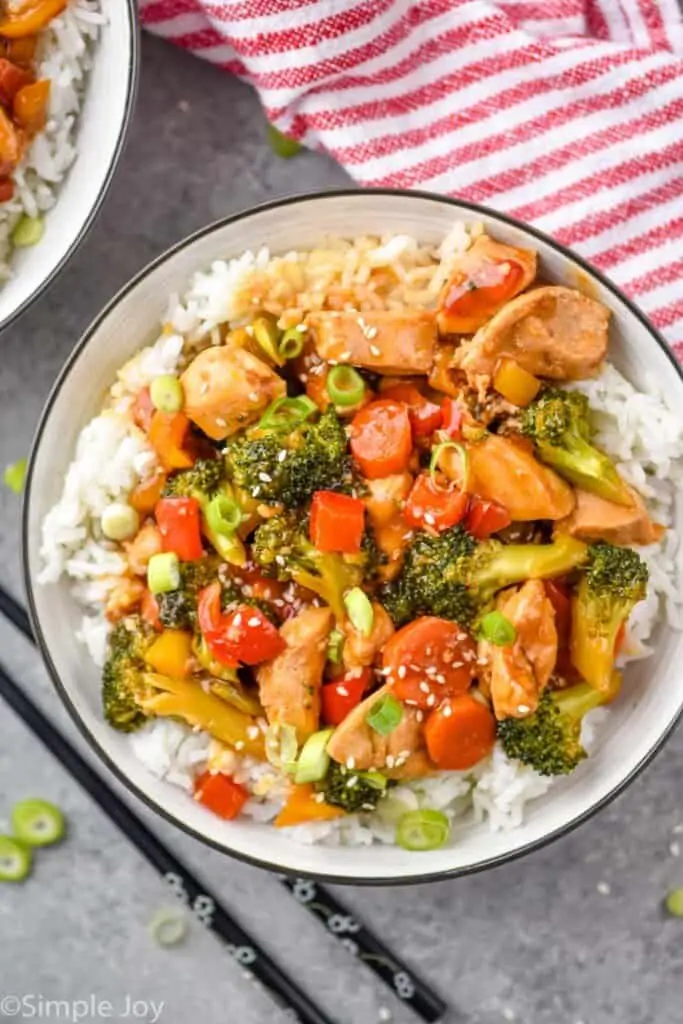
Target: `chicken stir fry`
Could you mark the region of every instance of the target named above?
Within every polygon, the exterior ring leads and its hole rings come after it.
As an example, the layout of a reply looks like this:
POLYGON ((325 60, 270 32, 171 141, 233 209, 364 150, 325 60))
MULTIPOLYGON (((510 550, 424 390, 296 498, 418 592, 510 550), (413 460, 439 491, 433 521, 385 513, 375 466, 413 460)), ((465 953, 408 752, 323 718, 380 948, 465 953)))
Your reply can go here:
MULTIPOLYGON (((375 808, 397 782, 446 770, 467 772, 490 754, 497 739, 508 754, 548 775, 571 772, 585 755, 579 740, 581 718, 589 709, 614 698, 619 688, 618 656, 631 610, 646 594, 647 570, 632 545, 650 544, 662 536, 640 497, 594 440, 589 403, 579 389, 564 386, 597 374, 606 355, 609 310, 576 290, 537 282, 536 254, 481 235, 451 265, 436 308, 351 308, 335 295, 326 306, 279 317, 264 308, 212 346, 191 353, 178 377, 165 375, 139 394, 130 413, 158 456, 158 466, 130 494, 130 515, 116 527, 129 571, 108 591, 107 614, 115 624, 104 674, 104 712, 111 726, 128 732, 151 716, 169 715, 206 730, 235 753, 269 760, 290 793, 275 824, 285 826, 375 808)), ((223 786, 219 813, 234 818, 250 794, 221 770, 224 782, 198 786, 197 798, 216 809, 215 787, 223 786)))

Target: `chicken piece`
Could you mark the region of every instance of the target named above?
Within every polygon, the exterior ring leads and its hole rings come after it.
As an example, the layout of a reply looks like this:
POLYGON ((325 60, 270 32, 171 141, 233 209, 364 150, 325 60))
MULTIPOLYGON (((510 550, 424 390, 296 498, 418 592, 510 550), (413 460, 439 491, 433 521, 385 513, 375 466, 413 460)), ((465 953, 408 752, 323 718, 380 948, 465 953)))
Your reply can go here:
POLYGON ((313 335, 314 343, 319 356, 332 363, 349 363, 369 369, 381 374, 407 375, 428 373, 432 366, 436 336, 436 322, 433 312, 407 309, 398 311, 374 311, 361 313, 356 311, 326 311, 310 313, 305 321, 313 335))
POLYGON ((500 720, 509 717, 524 717, 535 711, 541 694, 549 682, 557 661, 558 641, 554 609, 546 594, 544 583, 539 580, 529 580, 516 590, 503 592, 498 598, 497 608, 514 625, 517 635, 514 644, 509 647, 502 647, 480 640, 479 658, 487 663, 489 673, 488 686, 496 717, 500 720))
POLYGON ((334 760, 351 768, 364 771, 374 769, 393 779, 417 778, 422 777, 436 770, 427 755, 421 719, 422 713, 416 708, 403 704, 403 717, 398 726, 386 736, 382 736, 367 723, 366 716, 375 703, 385 694, 390 692, 390 684, 385 684, 355 707, 336 729, 327 746, 328 753, 334 760))
POLYGON ((577 380, 595 376, 607 352, 609 311, 605 306, 575 290, 558 286, 549 286, 531 290, 510 301, 484 326, 479 329, 472 340, 461 345, 454 353, 454 365, 465 371, 472 384, 481 376, 491 378, 501 357, 511 357, 524 369, 535 376, 560 380, 577 380))
MULTIPOLYGON (((483 440, 466 444, 469 466, 468 489, 481 498, 502 504, 508 511, 513 521, 528 521, 541 519, 554 520, 564 519, 572 512, 575 502, 573 488, 553 471, 538 461, 523 441, 488 433, 483 440)), ((438 466, 450 478, 460 483, 462 479, 462 457, 452 449, 444 449, 438 466)))
POLYGON ((140 603, 145 593, 145 586, 140 580, 127 577, 120 577, 109 592, 105 604, 105 615, 109 622, 116 622, 136 609, 140 603))
POLYGON ((280 632, 287 645, 287 649, 270 661, 259 666, 256 672, 260 698, 269 723, 288 724, 296 729, 298 741, 302 743, 318 729, 320 710, 320 691, 326 658, 327 640, 332 627, 333 615, 329 608, 308 607, 282 625, 280 632))
POLYGON ((652 521, 642 500, 633 488, 628 487, 632 500, 632 506, 624 506, 606 500, 598 495, 579 489, 575 490, 576 506, 571 515, 557 524, 557 530, 569 532, 572 536, 585 541, 603 540, 618 545, 647 545, 659 541, 665 531, 664 527, 652 521))
POLYGON ((123 543, 127 558, 130 571, 139 576, 146 576, 148 564, 152 556, 163 551, 162 537, 159 528, 151 521, 142 526, 132 541, 123 543))
POLYGON ((372 601, 374 615, 372 629, 369 636, 365 636, 356 629, 349 620, 345 621, 342 628, 345 638, 342 653, 342 659, 345 667, 349 669, 370 666, 395 631, 392 620, 381 604, 372 601))
POLYGON ((189 419, 214 440, 222 440, 259 418, 264 409, 274 400, 287 394, 285 382, 263 362, 244 349, 236 346, 218 346, 209 348, 199 353, 182 375, 181 380, 185 398, 184 410, 189 419))
POLYGON ((367 492, 364 499, 369 521, 378 547, 387 560, 379 569, 379 577, 384 580, 392 580, 400 570, 403 553, 411 538, 412 534, 403 517, 402 510, 413 483, 413 477, 408 471, 386 477, 364 481, 367 492))
POLYGON ((428 376, 428 383, 430 387, 451 397, 460 398, 465 378, 463 374, 453 368, 453 359, 456 348, 453 344, 439 343, 435 349, 433 366, 428 376))
POLYGON ((471 246, 456 259, 453 272, 438 298, 437 324, 440 334, 471 334, 483 325, 506 303, 530 285, 536 276, 536 253, 532 250, 517 248, 497 242, 485 235, 480 235, 471 246))

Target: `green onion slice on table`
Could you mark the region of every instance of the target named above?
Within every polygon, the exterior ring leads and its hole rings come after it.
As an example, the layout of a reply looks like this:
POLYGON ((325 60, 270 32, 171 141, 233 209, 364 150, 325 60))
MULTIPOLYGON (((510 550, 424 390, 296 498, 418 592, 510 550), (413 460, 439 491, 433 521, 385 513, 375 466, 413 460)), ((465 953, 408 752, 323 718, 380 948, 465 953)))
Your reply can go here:
POLYGON ((45 800, 34 798, 29 798, 18 803, 12 808, 11 815, 12 826, 18 839, 29 846, 41 847, 51 845, 60 841, 65 833, 65 821, 62 811, 55 805, 45 800))

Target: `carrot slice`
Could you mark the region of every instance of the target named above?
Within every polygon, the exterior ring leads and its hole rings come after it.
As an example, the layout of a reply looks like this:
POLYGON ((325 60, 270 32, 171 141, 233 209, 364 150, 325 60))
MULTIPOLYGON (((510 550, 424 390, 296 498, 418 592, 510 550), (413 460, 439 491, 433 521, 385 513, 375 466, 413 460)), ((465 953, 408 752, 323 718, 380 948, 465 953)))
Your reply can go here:
POLYGON ((275 820, 276 827, 287 827, 317 820, 329 820, 342 816, 345 812, 340 808, 315 799, 318 795, 312 784, 302 784, 293 786, 285 804, 275 820))
POLYGON ((426 719, 424 730, 425 740, 429 756, 436 766, 444 770, 466 770, 474 766, 492 751, 496 736, 496 725, 494 716, 488 707, 470 694, 462 694, 458 696, 449 697, 426 719))
POLYGON ((369 404, 357 413, 352 422, 350 444, 352 453, 364 476, 370 479, 377 479, 403 471, 408 465, 412 449, 412 433, 408 409, 404 403, 386 399, 380 399, 369 404))
POLYGON ((425 616, 417 619, 397 631, 384 647, 383 664, 396 696, 401 700, 423 709, 437 706, 445 696, 465 692, 470 685, 476 668, 476 646, 473 640, 457 623, 437 617, 425 616))

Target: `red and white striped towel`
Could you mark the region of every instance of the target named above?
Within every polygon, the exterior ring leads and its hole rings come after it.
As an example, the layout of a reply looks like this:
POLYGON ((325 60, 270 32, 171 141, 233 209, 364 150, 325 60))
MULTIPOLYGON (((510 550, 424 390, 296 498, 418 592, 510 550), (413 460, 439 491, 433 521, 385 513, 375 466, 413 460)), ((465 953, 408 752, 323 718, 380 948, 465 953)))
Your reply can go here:
POLYGON ((242 77, 257 88, 270 121, 308 146, 327 149, 361 184, 428 189, 486 204, 530 222, 581 253, 630 293, 683 358, 683 23, 677 0, 139 0, 145 27, 242 77))

